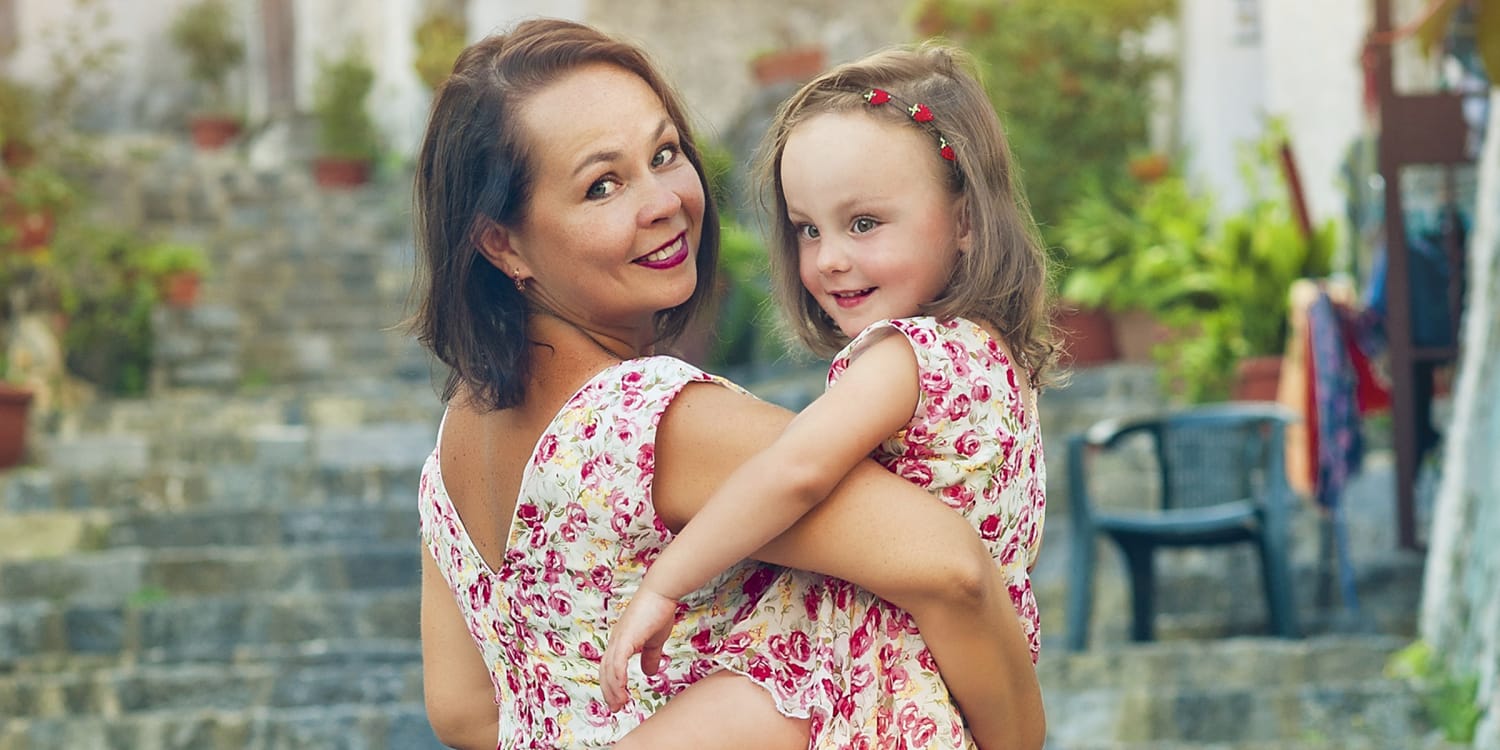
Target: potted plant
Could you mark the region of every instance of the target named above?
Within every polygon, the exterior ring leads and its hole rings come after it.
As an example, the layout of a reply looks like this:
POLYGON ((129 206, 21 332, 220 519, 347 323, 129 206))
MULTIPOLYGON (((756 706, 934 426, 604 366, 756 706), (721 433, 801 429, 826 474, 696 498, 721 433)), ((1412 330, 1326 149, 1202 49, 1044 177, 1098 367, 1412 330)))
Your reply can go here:
POLYGON ((10 252, 30 253, 39 251, 46 247, 56 227, 57 215, 68 207, 74 199, 74 191, 67 181, 56 171, 42 164, 33 163, 15 170, 8 175, 0 172, 0 236, 0 246, 10 252))
POLYGON ((190 117, 190 128, 195 142, 200 148, 215 149, 220 148, 234 138, 240 130, 240 121, 229 106, 227 85, 229 75, 244 59, 244 43, 236 30, 232 10, 224 0, 200 0, 181 9, 169 30, 171 40, 189 61, 189 76, 199 84, 207 99, 206 108, 190 117))
POLYGON ((315 96, 315 110, 319 135, 319 155, 314 161, 315 180, 324 187, 343 188, 358 186, 368 181, 371 164, 379 152, 379 142, 375 125, 366 106, 366 100, 374 84, 374 71, 359 49, 351 48, 341 58, 321 61, 315 96))
POLYGON ((136 396, 145 394, 150 374, 154 344, 152 319, 159 302, 156 278, 151 274, 152 257, 158 247, 133 230, 71 222, 60 229, 53 248, 58 290, 58 307, 68 321, 61 340, 68 372, 96 387, 102 393, 117 396, 136 396))
POLYGON ((202 277, 207 267, 207 260, 203 251, 196 246, 167 242, 148 245, 142 250, 140 264, 142 269, 149 274, 162 301, 170 307, 181 309, 191 307, 197 303, 202 277))
POLYGON ((431 89, 436 89, 451 72, 455 61, 466 45, 467 30, 462 19, 434 8, 417 26, 414 33, 416 55, 413 64, 420 79, 431 89))
POLYGON ((1062 246, 1058 256, 1068 265, 1059 289, 1065 307, 1106 312, 1112 318, 1100 336, 1113 335, 1118 352, 1131 360, 1150 358, 1152 348, 1170 338, 1169 328, 1191 326, 1193 313, 1211 300, 1212 281, 1205 267, 1211 223, 1211 204, 1207 199, 1193 195, 1183 178, 1173 175, 1144 184, 1118 199, 1093 190, 1071 205, 1054 231, 1062 246), (1133 318, 1146 320, 1144 335, 1126 329, 1122 321, 1133 318))
POLYGON ((1262 138, 1242 150, 1240 164, 1249 199, 1245 209, 1222 222, 1210 260, 1218 304, 1207 320, 1219 332, 1217 342, 1188 342, 1182 355, 1187 365, 1205 370, 1194 379, 1214 386, 1213 391, 1199 395, 1228 396, 1242 400, 1274 400, 1289 329, 1289 292, 1297 279, 1326 277, 1331 271, 1337 229, 1331 221, 1319 227, 1303 227, 1294 214, 1291 195, 1281 179, 1279 154, 1286 138, 1284 125, 1273 120, 1262 138))

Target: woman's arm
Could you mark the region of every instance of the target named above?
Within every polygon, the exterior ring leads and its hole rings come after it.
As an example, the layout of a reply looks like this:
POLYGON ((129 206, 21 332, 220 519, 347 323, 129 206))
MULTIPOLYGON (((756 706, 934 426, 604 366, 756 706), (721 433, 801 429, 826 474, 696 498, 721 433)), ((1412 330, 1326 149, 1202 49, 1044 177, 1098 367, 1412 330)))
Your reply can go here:
POLYGON ((456 600, 447 586, 425 544, 422 553, 421 602, 420 623, 424 694, 427 716, 436 736, 446 746, 460 750, 494 750, 497 741, 499 716, 494 699, 494 687, 481 655, 468 630, 456 600))
MULTIPOLYGON (((1029 647, 996 565, 966 519, 926 492, 865 459, 846 474, 826 500, 753 555, 756 559, 846 579, 907 610, 915 619, 973 733, 982 748, 1041 748, 1045 733, 1044 712, 1029 647)), ((685 388, 669 407, 659 427, 653 493, 657 513, 670 528, 682 529, 731 473, 777 439, 792 417, 787 411, 720 387, 696 383, 685 388)))

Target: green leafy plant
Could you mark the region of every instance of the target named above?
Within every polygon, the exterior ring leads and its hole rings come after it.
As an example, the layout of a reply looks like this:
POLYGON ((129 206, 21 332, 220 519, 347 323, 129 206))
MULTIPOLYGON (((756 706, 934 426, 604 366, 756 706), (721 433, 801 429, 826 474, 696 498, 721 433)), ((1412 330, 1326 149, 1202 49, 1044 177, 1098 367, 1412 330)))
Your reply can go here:
POLYGON ((729 367, 773 360, 785 355, 785 348, 771 321, 773 316, 767 271, 767 254, 764 244, 754 231, 731 219, 721 220, 720 264, 725 286, 718 317, 717 334, 710 356, 710 366, 715 367, 729 367))
POLYGON ((0 76, 0 148, 6 149, 6 154, 13 153, 18 149, 29 148, 34 141, 37 122, 37 93, 30 87, 4 76, 0 76))
POLYGON ((147 258, 155 247, 136 233, 122 229, 80 225, 63 226, 53 244, 60 309, 69 319, 63 342, 69 371, 114 396, 137 396, 145 393, 152 362, 153 345, 152 312, 159 301, 156 280, 147 270, 147 258))
POLYGON ((1224 220, 1206 247, 1203 270, 1210 274, 1210 303, 1191 313, 1191 318, 1175 317, 1167 322, 1180 325, 1189 320, 1202 327, 1198 335, 1188 336, 1172 347, 1166 362, 1168 377, 1182 381, 1191 400, 1221 399, 1228 394, 1236 364, 1245 357, 1283 354, 1289 330, 1289 290, 1297 279, 1326 277, 1331 271, 1331 260, 1336 241, 1336 226, 1330 221, 1306 234, 1294 216, 1291 201, 1277 170, 1277 154, 1285 138, 1281 126, 1273 121, 1263 139, 1247 147, 1241 158, 1242 175, 1250 195, 1247 207, 1224 220))
POLYGON ((1387 662, 1385 672, 1388 677, 1405 681, 1420 693, 1424 713, 1433 725, 1440 730, 1449 742, 1472 743, 1482 710, 1478 697, 1478 677, 1474 675, 1455 675, 1437 658, 1429 644, 1419 640, 1394 653, 1387 662))
POLYGON ((367 107, 367 98, 374 85, 374 70, 358 48, 351 48, 337 59, 322 61, 316 86, 314 110, 318 123, 321 155, 356 160, 372 160, 379 155, 380 145, 375 125, 367 107))
POLYGON ((139 266, 151 276, 158 278, 177 273, 189 272, 202 274, 207 268, 207 258, 202 249, 196 246, 169 242, 163 242, 148 245, 140 252, 139 266))
POLYGON ((170 39, 188 60, 190 77, 202 86, 207 93, 209 108, 215 111, 225 111, 228 107, 228 75, 243 62, 245 53, 244 43, 236 32, 232 10, 224 0, 201 0, 183 8, 170 26, 170 39))
POLYGON ((1212 201, 1194 194, 1181 176, 1171 175, 1140 187, 1132 204, 1121 205, 1117 200, 1093 191, 1069 207, 1054 232, 1065 251, 1068 266, 1059 295, 1083 308, 1102 308, 1117 312, 1144 310, 1165 322, 1213 303, 1215 280, 1211 268, 1212 201))
POLYGON ((455 61, 466 45, 467 29, 462 19, 436 9, 426 15, 415 29, 414 37, 416 56, 413 64, 419 77, 431 89, 435 89, 451 72, 455 61))

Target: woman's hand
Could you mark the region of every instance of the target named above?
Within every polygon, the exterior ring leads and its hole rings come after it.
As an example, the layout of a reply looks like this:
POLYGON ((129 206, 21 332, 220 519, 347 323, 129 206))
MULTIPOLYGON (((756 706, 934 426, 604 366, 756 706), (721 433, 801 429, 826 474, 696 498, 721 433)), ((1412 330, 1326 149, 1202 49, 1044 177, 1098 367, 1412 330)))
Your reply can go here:
POLYGON ((629 693, 627 688, 629 660, 635 654, 640 652, 642 671, 648 675, 656 674, 661 666, 663 647, 672 630, 678 605, 675 600, 642 588, 631 600, 618 620, 610 630, 610 636, 600 664, 600 680, 605 701, 611 711, 618 711, 629 701, 629 693))

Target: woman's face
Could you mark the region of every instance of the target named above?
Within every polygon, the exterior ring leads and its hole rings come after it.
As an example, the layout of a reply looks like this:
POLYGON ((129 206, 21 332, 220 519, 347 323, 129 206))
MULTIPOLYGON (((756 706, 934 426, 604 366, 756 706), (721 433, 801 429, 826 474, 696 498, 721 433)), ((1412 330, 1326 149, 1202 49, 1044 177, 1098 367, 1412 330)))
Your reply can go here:
POLYGON ((531 199, 520 225, 505 230, 509 253, 501 270, 527 278, 528 294, 538 305, 577 324, 641 344, 653 339, 653 315, 686 302, 696 287, 696 259, 705 204, 698 173, 681 149, 680 135, 656 93, 640 77, 610 64, 589 64, 570 72, 523 101, 521 125, 534 173, 531 199))

